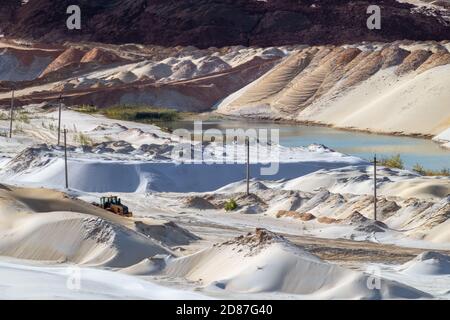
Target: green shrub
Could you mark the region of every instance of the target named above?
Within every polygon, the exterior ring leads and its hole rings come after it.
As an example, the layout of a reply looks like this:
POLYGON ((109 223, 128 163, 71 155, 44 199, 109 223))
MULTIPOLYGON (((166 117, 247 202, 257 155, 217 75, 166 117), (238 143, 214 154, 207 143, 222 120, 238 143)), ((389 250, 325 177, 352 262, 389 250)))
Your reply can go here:
POLYGON ((80 145, 85 146, 89 146, 93 145, 93 142, 91 138, 90 138, 86 135, 81 132, 80 132, 74 136, 74 141, 79 143, 80 145))
POLYGON ((234 211, 238 206, 235 200, 233 199, 231 199, 225 203, 224 209, 227 211, 234 211))
POLYGON ((385 166, 391 168, 404 169, 404 165, 403 160, 402 160, 400 155, 398 154, 396 155, 394 155, 388 158, 383 158, 378 161, 378 162, 381 166, 385 166))
POLYGON ((179 119, 179 113, 175 110, 172 109, 156 108, 148 106, 140 106, 120 105, 102 109, 101 112, 102 114, 109 118, 120 120, 132 121, 148 123, 149 122, 160 121, 164 121, 168 122, 173 121, 179 119))
POLYGON ((50 122, 48 126, 48 129, 51 131, 57 131, 58 129, 56 125, 51 122, 50 122))
POLYGON ((81 106, 74 107, 73 110, 78 112, 92 114, 92 113, 96 113, 98 112, 98 108, 96 106, 88 105, 79 105, 81 106))
POLYGON ((25 111, 20 111, 17 115, 16 117, 17 121, 22 122, 28 124, 30 123, 30 119, 27 112, 25 111))
POLYGON ((0 120, 10 120, 10 117, 8 113, 4 112, 0 112, 0 120))
POLYGON ((440 170, 436 170, 426 169, 421 165, 419 164, 415 164, 413 168, 413 172, 414 171, 421 175, 426 176, 450 176, 450 169, 446 168, 440 170))

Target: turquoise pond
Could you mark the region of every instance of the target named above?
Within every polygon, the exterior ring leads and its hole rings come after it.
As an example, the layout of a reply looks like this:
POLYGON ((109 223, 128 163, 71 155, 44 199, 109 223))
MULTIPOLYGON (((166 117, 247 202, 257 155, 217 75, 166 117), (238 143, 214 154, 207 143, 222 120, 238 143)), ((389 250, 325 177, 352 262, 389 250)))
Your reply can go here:
MULTIPOLYGON (((399 136, 384 135, 335 129, 323 126, 316 126, 293 124, 288 124, 259 121, 249 121, 227 120, 213 120, 203 121, 202 126, 202 130, 213 129, 217 129, 221 130, 242 128, 246 130, 251 128, 258 129, 278 129, 280 136, 280 144, 284 146, 305 146, 315 143, 322 144, 337 151, 367 159, 372 159, 375 153, 380 157, 388 157, 396 154, 400 154, 407 168, 411 168, 414 164, 418 163, 429 169, 435 169, 450 168, 450 151, 441 147, 436 143, 428 139, 399 136)), ((193 131, 193 121, 177 121, 163 125, 173 129, 183 128, 193 131)))

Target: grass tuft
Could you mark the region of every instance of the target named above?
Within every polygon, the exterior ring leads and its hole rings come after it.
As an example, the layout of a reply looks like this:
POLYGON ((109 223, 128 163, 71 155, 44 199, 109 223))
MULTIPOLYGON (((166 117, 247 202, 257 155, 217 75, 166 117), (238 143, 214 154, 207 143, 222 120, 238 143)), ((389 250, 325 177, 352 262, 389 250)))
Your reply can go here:
POLYGON ((148 123, 149 122, 160 121, 167 122, 174 121, 179 119, 179 114, 176 110, 170 109, 158 108, 147 106, 139 106, 123 105, 119 105, 100 110, 106 117, 114 119, 121 120, 140 122, 148 123))
POLYGON ((378 161, 378 165, 379 163, 382 167, 383 166, 391 168, 404 169, 404 165, 403 160, 402 160, 400 155, 398 154, 396 155, 394 155, 388 158, 383 158, 378 161))
POLYGON ((450 176, 450 169, 446 168, 440 170, 436 170, 428 169, 424 168, 423 166, 419 164, 415 164, 413 168, 413 172, 414 171, 421 175, 426 176, 450 176))

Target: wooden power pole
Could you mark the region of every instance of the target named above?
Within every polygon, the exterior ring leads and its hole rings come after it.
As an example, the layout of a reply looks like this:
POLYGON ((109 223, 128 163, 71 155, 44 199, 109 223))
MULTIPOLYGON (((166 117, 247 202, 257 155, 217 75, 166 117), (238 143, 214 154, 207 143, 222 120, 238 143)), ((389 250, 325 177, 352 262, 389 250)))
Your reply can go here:
POLYGON ((68 173, 67 156, 67 130, 68 129, 64 128, 64 152, 65 170, 65 188, 67 189, 69 188, 68 179, 68 173))
POLYGON ((374 159, 374 220, 377 221, 377 172, 376 174, 377 166, 377 158, 375 154, 374 159))
POLYGON ((249 187, 250 173, 250 144, 249 137, 246 137, 246 154, 247 158, 246 171, 246 177, 247 188, 246 190, 248 196, 250 193, 249 187))
POLYGON ((60 141, 61 125, 61 117, 62 101, 62 95, 60 95, 59 100, 59 108, 58 125, 58 146, 60 145, 60 141))
POLYGON ((10 110, 10 123, 9 134, 9 138, 12 138, 13 124, 13 117, 14 101, 14 88, 12 91, 11 105, 10 110))

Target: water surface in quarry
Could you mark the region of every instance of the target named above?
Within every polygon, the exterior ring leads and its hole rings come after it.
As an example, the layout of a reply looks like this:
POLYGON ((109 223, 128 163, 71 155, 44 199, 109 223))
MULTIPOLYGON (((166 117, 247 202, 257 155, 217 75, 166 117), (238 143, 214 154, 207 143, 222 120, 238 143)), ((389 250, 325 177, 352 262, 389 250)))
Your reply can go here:
MULTIPOLYGON (((400 154, 406 168, 411 168, 418 163, 429 169, 435 169, 450 168, 450 151, 439 146, 439 144, 428 139, 400 136, 385 135, 343 130, 322 126, 278 123, 263 121, 257 121, 221 119, 222 120, 208 120, 202 122, 202 130, 217 129, 224 131, 227 129, 278 129, 280 136, 280 144, 289 147, 306 146, 315 143, 322 144, 339 152, 357 156, 369 160, 373 159, 375 152, 378 157, 388 157, 393 155, 400 154)), ((192 131, 194 127, 193 121, 174 121, 163 125, 172 129, 184 128, 192 131)))

